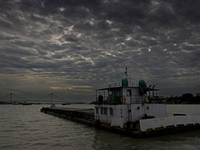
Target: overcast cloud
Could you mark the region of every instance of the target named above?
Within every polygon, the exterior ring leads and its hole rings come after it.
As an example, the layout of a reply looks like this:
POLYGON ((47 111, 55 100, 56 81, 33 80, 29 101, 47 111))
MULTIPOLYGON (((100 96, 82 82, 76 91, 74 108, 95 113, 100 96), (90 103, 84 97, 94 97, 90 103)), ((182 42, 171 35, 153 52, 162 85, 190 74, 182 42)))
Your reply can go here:
POLYGON ((51 93, 55 94, 70 101, 91 101, 95 100, 95 89, 106 87, 110 84, 120 82, 125 76, 124 72, 126 66, 128 69, 128 76, 136 85, 140 79, 144 79, 148 85, 154 85, 161 90, 158 94, 162 96, 181 95, 188 92, 193 94, 200 93, 200 27, 200 0, 89 0, 0 0, 0 82, 0 93, 2 96, 12 92, 18 95, 36 98, 51 93))

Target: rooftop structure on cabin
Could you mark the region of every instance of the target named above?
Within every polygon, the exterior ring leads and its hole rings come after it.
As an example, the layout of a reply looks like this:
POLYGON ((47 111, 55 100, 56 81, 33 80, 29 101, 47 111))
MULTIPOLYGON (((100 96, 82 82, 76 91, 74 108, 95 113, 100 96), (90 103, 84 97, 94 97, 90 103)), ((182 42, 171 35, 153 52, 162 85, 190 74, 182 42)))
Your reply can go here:
POLYGON ((122 79, 122 81, 121 83, 112 85, 110 84, 108 88, 97 89, 96 92, 96 103, 99 104, 115 104, 113 105, 121 104, 125 104, 125 103, 129 104, 134 103, 138 103, 151 102, 151 100, 155 99, 155 92, 156 92, 160 89, 155 89, 155 85, 151 87, 151 84, 148 88, 144 80, 139 80, 139 83, 134 85, 133 83, 129 83, 128 80, 129 79, 122 79))

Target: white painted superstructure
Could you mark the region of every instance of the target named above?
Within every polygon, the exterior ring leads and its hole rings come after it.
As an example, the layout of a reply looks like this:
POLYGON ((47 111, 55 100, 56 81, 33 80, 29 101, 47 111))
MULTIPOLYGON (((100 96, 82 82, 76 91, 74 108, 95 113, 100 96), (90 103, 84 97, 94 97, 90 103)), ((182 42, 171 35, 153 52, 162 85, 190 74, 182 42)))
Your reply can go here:
POLYGON ((122 128, 123 128, 128 124, 135 123, 139 120, 143 118, 153 118, 166 117, 166 108, 165 104, 157 104, 149 103, 150 99, 151 98, 147 96, 147 92, 154 92, 155 89, 147 88, 146 84, 144 80, 140 80, 138 86, 128 86, 128 82, 127 78, 122 80, 122 85, 109 86, 109 88, 100 89, 96 90, 97 95, 96 98, 95 110, 94 114, 95 118, 95 121, 99 121, 99 122, 108 124, 112 126, 118 126, 122 128))
POLYGON ((199 124, 200 122, 200 116, 175 116, 171 117, 165 117, 157 118, 147 119, 139 120, 140 126, 140 130, 144 132, 145 131, 149 130, 150 129, 155 130, 157 128, 166 128, 170 126, 172 126, 176 127, 181 125, 183 126, 199 124))
POLYGON ((166 114, 166 105, 162 102, 162 98, 155 97, 153 93, 159 89, 155 89, 155 85, 151 87, 151 86, 147 87, 144 80, 140 80, 138 86, 128 86, 128 79, 122 79, 122 85, 109 86, 109 88, 105 88, 96 90, 96 101, 94 113, 94 118, 96 123, 103 124, 107 124, 108 126, 119 127, 130 130, 143 132, 143 133, 151 131, 164 131, 161 133, 167 133, 171 131, 185 131, 189 130, 196 129, 200 126, 200 116, 187 116, 184 114, 173 114, 179 116, 175 116, 167 117, 166 114), (157 103, 154 103, 156 99, 157 103))
POLYGON ((165 117, 166 115, 166 109, 165 104, 122 104, 120 105, 95 105, 95 120, 99 120, 99 121, 104 123, 111 124, 111 126, 121 126, 119 127, 123 128, 124 123, 137 121, 143 117, 145 117, 145 115, 154 117, 156 118, 161 117, 165 117), (160 111, 158 114, 158 110, 160 110, 160 111))

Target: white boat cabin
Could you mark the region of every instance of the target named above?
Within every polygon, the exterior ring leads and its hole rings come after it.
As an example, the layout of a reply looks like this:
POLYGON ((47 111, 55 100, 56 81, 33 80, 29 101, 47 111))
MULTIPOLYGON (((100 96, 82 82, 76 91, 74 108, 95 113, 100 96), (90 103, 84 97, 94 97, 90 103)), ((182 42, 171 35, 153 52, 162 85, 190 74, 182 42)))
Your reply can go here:
POLYGON ((109 124, 112 126, 118 126, 122 128, 123 128, 125 124, 130 123, 136 122, 141 119, 144 118, 152 118, 165 117, 166 115, 166 108, 165 104, 159 103, 152 103, 152 101, 155 97, 154 96, 154 92, 155 92, 159 89, 154 89, 155 86, 151 87, 147 87, 145 82, 144 80, 140 80, 138 85, 136 86, 129 86, 128 80, 126 79, 122 79, 122 81, 120 85, 116 85, 112 86, 111 85, 107 88, 100 89, 96 90, 96 99, 94 115, 95 115, 95 121, 96 121, 109 124), (152 98, 151 96, 152 93, 152 98))

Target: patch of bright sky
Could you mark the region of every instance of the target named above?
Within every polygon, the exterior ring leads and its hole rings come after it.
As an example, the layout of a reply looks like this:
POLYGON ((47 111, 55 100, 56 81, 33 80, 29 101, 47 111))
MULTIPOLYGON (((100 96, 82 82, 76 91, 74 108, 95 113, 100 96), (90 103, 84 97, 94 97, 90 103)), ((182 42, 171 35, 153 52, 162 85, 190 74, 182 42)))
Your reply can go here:
MULTIPOLYGON (((0 34, 5 36, 13 38, 14 37, 18 38, 19 39, 20 38, 23 42, 23 40, 27 42, 29 41, 33 41, 37 43, 38 42, 39 44, 40 40, 39 38, 35 38, 24 35, 21 34, 20 36, 16 36, 16 34, 14 31, 12 35, 12 32, 8 32, 0 31, 0 34)), ((14 41, 17 39, 11 39, 11 42, 13 40, 14 41)))
POLYGON ((68 57, 61 58, 58 60, 70 60, 74 61, 76 59, 70 56, 66 56, 68 57))
POLYGON ((111 25, 113 22, 109 20, 106 20, 107 23, 111 25))
POLYGON ((30 14, 33 15, 35 17, 40 18, 44 18, 44 17, 37 14, 30 14))
POLYGON ((200 46, 200 44, 190 44, 186 42, 184 43, 182 43, 188 46, 200 46))
POLYGON ((149 13, 154 13, 158 7, 159 6, 159 2, 156 0, 152 0, 151 3, 151 9, 149 13))
POLYGON ((62 7, 58 9, 61 11, 61 12, 65 10, 66 9, 62 7))
POLYGON ((148 38, 149 40, 149 37, 147 36, 142 36, 142 38, 148 38))
MULTIPOLYGON (((36 28, 34 28, 34 31, 41 32, 46 30, 49 26, 49 25, 37 22, 36 25, 40 26, 36 28)), ((34 26, 35 26, 35 25, 34 24, 34 26)))
POLYGON ((62 43, 58 40, 63 36, 61 35, 53 35, 51 39, 50 38, 50 42, 54 42, 52 43, 59 45, 60 46, 64 43, 62 43))
POLYGON ((95 23, 95 21, 92 17, 91 20, 88 22, 92 25, 96 24, 95 23))
POLYGON ((74 25, 71 26, 67 27, 64 28, 64 31, 65 29, 64 34, 66 34, 73 30, 74 25))
MULTIPOLYGON (((70 43, 72 42, 66 41, 62 41, 61 43, 60 39, 65 35, 61 34, 55 35, 56 34, 52 35, 52 39, 51 37, 50 41, 61 46, 63 44, 70 43)), ((64 34, 71 35, 73 32, 72 33, 74 25, 73 25, 69 27, 65 27, 64 31, 63 32, 64 34)), ((76 36, 79 37, 81 36, 81 33, 75 33, 76 36)))
POLYGON ((93 65, 95 65, 95 64, 91 58, 89 57, 85 57, 81 55, 80 54, 81 58, 82 58, 88 62, 89 62, 93 65))
POLYGON ((181 52, 186 53, 192 53, 192 51, 188 50, 181 50, 181 52))
POLYGON ((62 90, 67 88, 59 87, 50 87, 51 89, 56 90, 62 90))
POLYGON ((0 20, 2 20, 4 22, 11 24, 12 24, 14 23, 6 19, 6 15, 2 15, 1 17, 0 15, 0 20))
POLYGON ((74 88, 92 88, 92 86, 71 86, 74 88))
MULTIPOLYGON (((67 27, 65 27, 63 33, 67 35, 69 35, 74 34, 73 29, 74 25, 67 27)), ((75 35, 80 36, 81 36, 81 33, 78 33, 75 35)))
POLYGON ((119 28, 112 28, 111 31, 119 31, 119 28))
POLYGON ((41 5, 44 9, 45 7, 45 6, 43 2, 42 1, 41 5))
POLYGON ((83 89, 84 91, 87 90, 90 91, 87 89, 93 88, 90 86, 75 86, 61 87, 57 87, 54 86, 50 87, 51 89, 56 90, 64 90, 68 89, 73 90, 71 89, 75 90, 78 89, 76 90, 83 89), (85 90, 84 90, 84 89, 85 89, 85 90))
POLYGON ((77 64, 76 65, 82 62, 83 61, 77 61, 73 64, 77 64))
POLYGON ((55 55, 55 53, 53 52, 47 52, 46 58, 47 57, 52 57, 50 56, 55 55))
POLYGON ((79 38, 83 35, 80 33, 74 33, 78 39, 79 38))
MULTIPOLYGON (((150 13, 154 13, 159 6, 160 2, 157 0, 152 0, 151 3, 151 8, 150 13)), ((172 12, 170 13, 174 13, 174 12, 171 6, 167 5, 164 6, 167 7, 168 10, 172 12)))
POLYGON ((25 14, 18 10, 17 9, 15 13, 17 18, 21 20, 26 20, 25 16, 24 18, 25 14))
POLYGON ((129 35, 127 35, 126 38, 127 41, 131 40, 133 38, 129 35))
POLYGON ((105 55, 114 56, 109 52, 105 51, 102 53, 105 53, 105 55))
POLYGON ((0 34, 3 36, 6 36, 11 38, 17 36, 12 34, 11 34, 7 32, 1 31, 0 30, 0 34))
POLYGON ((80 8, 87 12, 89 12, 89 9, 85 7, 82 7, 80 8))
POLYGON ((56 53, 62 53, 67 51, 69 49, 64 49, 66 50, 55 50, 56 53))

